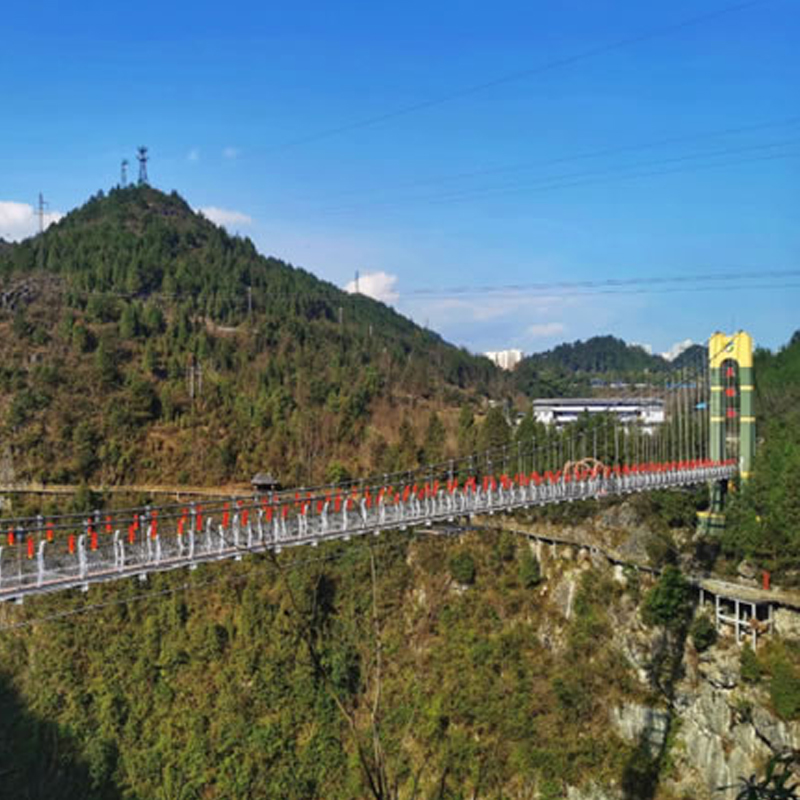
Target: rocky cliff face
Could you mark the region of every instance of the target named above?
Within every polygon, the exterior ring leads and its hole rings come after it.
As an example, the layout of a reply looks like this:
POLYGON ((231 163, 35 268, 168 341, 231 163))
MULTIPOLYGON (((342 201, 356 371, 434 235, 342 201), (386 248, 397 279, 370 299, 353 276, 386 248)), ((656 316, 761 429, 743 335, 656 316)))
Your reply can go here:
MULTIPOLYGON (((651 701, 625 702, 609 709, 609 726, 627 743, 645 747, 652 754, 665 753, 657 797, 672 800, 722 800, 736 797, 734 786, 741 777, 761 772, 765 763, 772 755, 800 748, 800 722, 784 722, 771 710, 767 688, 746 683, 741 676, 741 648, 724 629, 717 643, 700 655, 689 640, 684 647, 680 677, 672 688, 672 703, 658 699, 652 683, 652 663, 659 644, 659 631, 646 627, 641 620, 639 599, 650 577, 629 575, 619 566, 614 566, 590 549, 537 547, 549 583, 547 591, 557 615, 569 620, 573 591, 582 571, 591 568, 609 570, 626 590, 608 612, 613 622, 613 644, 635 668, 643 695, 650 693, 651 701), (637 592, 634 581, 642 581, 637 592)), ((618 786, 588 785, 570 788, 569 800, 631 800, 635 796, 618 786)), ((780 608, 775 613, 776 636, 800 641, 800 615, 780 608)), ((541 633, 542 640, 558 647, 558 627, 551 624, 541 633)))
MULTIPOLYGON (((770 755, 797 748, 800 743, 800 724, 783 722, 771 712, 763 692, 743 684, 739 673, 737 645, 726 643, 695 660, 687 653, 688 672, 678 686, 672 726, 676 733, 670 749, 670 767, 662 783, 676 797, 697 800, 734 797, 736 793, 732 788, 720 792, 720 787, 731 787, 742 777, 758 772, 770 755)), ((619 734, 629 742, 638 742, 645 738, 660 746, 660 733, 665 728, 667 711, 629 703, 611 710, 610 721, 619 734)))
POLYGON ((706 798, 735 797, 736 790, 718 791, 718 787, 734 785, 740 777, 758 772, 771 755, 797 748, 800 743, 800 723, 782 721, 769 709, 764 690, 749 686, 742 682, 739 665, 739 648, 734 642, 725 641, 698 659, 685 659, 688 666, 686 677, 681 681, 676 698, 676 711, 680 726, 674 747, 674 768, 668 782, 680 797, 706 798))

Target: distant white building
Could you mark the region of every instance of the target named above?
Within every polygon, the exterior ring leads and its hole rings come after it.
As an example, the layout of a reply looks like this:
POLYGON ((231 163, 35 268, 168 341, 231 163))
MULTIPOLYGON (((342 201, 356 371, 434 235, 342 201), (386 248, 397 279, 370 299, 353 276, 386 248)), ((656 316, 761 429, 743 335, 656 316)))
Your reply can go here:
POLYGON ((565 425, 577 421, 582 414, 592 415, 605 413, 613 416, 624 425, 640 424, 644 432, 651 433, 665 421, 664 400, 656 398, 557 398, 533 400, 533 411, 536 421, 548 425, 554 425, 559 429, 565 425))
POLYGON ((523 357, 523 352, 518 349, 510 349, 508 350, 487 352, 483 354, 492 361, 499 367, 506 370, 513 370, 523 357))

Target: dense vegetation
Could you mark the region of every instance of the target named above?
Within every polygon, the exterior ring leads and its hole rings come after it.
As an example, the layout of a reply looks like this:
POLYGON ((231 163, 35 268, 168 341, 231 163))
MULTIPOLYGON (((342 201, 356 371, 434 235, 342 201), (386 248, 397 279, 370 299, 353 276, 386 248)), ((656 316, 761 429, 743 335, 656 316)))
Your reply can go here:
MULTIPOLYGON (((566 784, 620 779, 633 752, 607 730, 608 703, 637 696, 635 676, 611 644, 608 611, 622 592, 605 574, 586 571, 575 595, 572 619, 567 625, 550 604, 548 590, 531 590, 540 580, 525 546, 504 534, 469 536, 460 541, 395 534, 369 547, 355 543, 318 550, 324 558, 279 573, 268 560, 201 569, 189 579, 200 588, 138 603, 132 602, 0 637, 0 759, 4 793, 17 798, 51 797, 55 785, 60 798, 297 798, 530 796, 536 786, 544 799, 562 797, 566 784), (470 573, 450 577, 448 563, 470 573)), ((101 591, 121 600, 142 590, 131 583, 101 591)), ((156 578, 152 590, 175 585, 176 576, 156 578)), ((54 601, 36 601, 35 615, 46 614, 54 601)), ((59 609, 78 600, 63 595, 57 601, 59 609)), ((282 563, 303 557, 295 552, 282 563)))
MULTIPOLYGON (((612 607, 639 601, 638 582, 624 591, 603 573, 587 568, 574 592, 569 623, 557 611, 556 576, 507 533, 428 538, 395 533, 373 544, 331 545, 309 554, 296 553, 153 578, 151 588, 164 594, 136 601, 143 588, 128 582, 91 591, 100 609, 0 636, 0 795, 20 797, 109 798, 291 798, 564 796, 565 787, 592 780, 617 782, 631 799, 656 780, 663 762, 624 744, 608 731, 608 707, 624 699, 645 700, 625 658, 612 644, 612 607)), ((535 440, 552 467, 584 457, 647 459, 660 452, 658 438, 633 435, 617 441, 606 418, 583 419, 565 436, 542 429, 529 413, 514 431, 507 412, 515 387, 486 360, 469 355, 366 297, 347 295, 301 270, 257 254, 250 242, 229 235, 197 215, 176 195, 138 186, 95 198, 38 238, 0 250, 0 281, 16 300, 0 314, 0 470, 10 460, 17 477, 58 482, 133 482, 209 483, 244 479, 267 468, 289 483, 344 478, 349 471, 388 471, 488 448, 501 448, 495 468, 514 473, 522 446, 535 440)), ((733 495, 722 548, 733 564, 744 556, 789 578, 800 563, 800 504, 791 485, 800 460, 800 336, 781 352, 757 354, 761 438, 754 479, 733 495)), ((673 564, 681 553, 675 531, 691 529, 704 493, 649 493, 630 502, 654 532, 647 554, 665 573, 641 605, 645 622, 663 628, 670 647, 658 666, 657 679, 673 687, 688 636, 698 651, 712 647, 715 632, 703 616, 692 624, 688 585, 673 564)), ((589 393, 592 381, 665 379, 667 363, 611 337, 599 337, 526 359, 512 380, 526 394, 589 393)), ((787 720, 800 716, 797 651, 778 642, 757 655, 743 650, 743 677, 764 683, 775 711, 787 720)), ((536 513, 565 526, 584 520, 598 505, 577 502, 536 513)), ((67 594, 31 603, 32 618, 83 605, 67 594)), ((693 365, 697 350, 673 362, 672 369, 693 365)), ((0 609, 1 624, 14 610, 0 609)))
POLYGON ((796 333, 789 344, 777 353, 759 350, 755 359, 758 442, 753 477, 728 497, 727 524, 723 539, 724 553, 734 559, 749 558, 759 567, 778 572, 783 580, 800 581, 800 495, 796 487, 800 470, 800 336, 796 333))
POLYGON ((359 295, 350 295, 300 269, 258 254, 248 240, 232 237, 190 209, 182 199, 145 186, 102 192, 41 235, 0 253, 0 284, 20 294, 15 306, 0 313, 0 454, 11 452, 17 478, 60 483, 159 480, 205 484, 246 479, 260 469, 272 470, 286 483, 305 483, 350 470, 388 471, 412 465, 424 454, 425 434, 432 426, 440 453, 454 451, 458 410, 466 405, 479 413, 487 397, 503 395, 505 380, 491 362, 454 347, 380 303, 359 295))
POLYGON ((528 356, 519 363, 513 374, 517 388, 530 396, 590 396, 592 387, 601 388, 609 383, 640 382, 657 386, 663 384, 663 376, 671 372, 695 368, 704 356, 704 349, 698 345, 691 346, 671 362, 658 355, 652 355, 638 345, 631 345, 613 336, 596 336, 587 340, 561 344, 549 351, 528 356))

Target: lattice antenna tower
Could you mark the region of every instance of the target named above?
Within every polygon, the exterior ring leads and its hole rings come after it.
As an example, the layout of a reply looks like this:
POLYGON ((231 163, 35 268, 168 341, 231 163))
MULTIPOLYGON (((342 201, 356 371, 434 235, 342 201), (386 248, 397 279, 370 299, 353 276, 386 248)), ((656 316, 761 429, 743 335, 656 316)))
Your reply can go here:
POLYGON ((127 170, 128 168, 129 162, 127 159, 123 159, 121 163, 121 171, 120 184, 122 189, 127 188, 128 178, 127 170))
POLYGON ((147 167, 148 155, 148 148, 143 146, 137 147, 137 159, 139 163, 139 172, 138 181, 139 185, 144 185, 148 183, 147 167))

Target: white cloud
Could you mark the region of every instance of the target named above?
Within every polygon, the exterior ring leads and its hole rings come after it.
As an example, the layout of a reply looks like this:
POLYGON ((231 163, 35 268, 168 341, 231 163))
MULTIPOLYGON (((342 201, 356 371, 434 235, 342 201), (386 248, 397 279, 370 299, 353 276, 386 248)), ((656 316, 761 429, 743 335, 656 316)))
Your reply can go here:
POLYGON ((191 162, 195 162, 199 160, 200 156, 200 152, 198 148, 192 148, 189 152, 187 156, 187 160, 191 162))
POLYGON ((236 159, 240 154, 240 150, 237 148, 232 146, 228 146, 223 149, 222 154, 225 159, 231 160, 236 159))
MULTIPOLYGON (((381 271, 371 273, 366 273, 358 277, 358 292, 385 303, 393 303, 400 297, 394 287, 397 281, 397 276, 381 271)), ((354 280, 345 285, 344 290, 350 293, 356 293, 356 281, 354 280)))
POLYGON ((211 206, 208 206, 197 209, 201 214, 211 221, 220 226, 234 229, 238 226, 247 226, 253 223, 253 218, 243 212, 211 206))
MULTIPOLYGON (((28 237, 38 232, 39 224, 38 214, 32 205, 11 201, 0 201, 0 238, 12 241, 17 241, 28 237)), ((45 228, 61 219, 63 214, 57 211, 49 211, 44 214, 44 224, 45 228)))
POLYGON ((530 338, 547 338, 562 334, 564 333, 566 329, 564 324, 560 322, 550 322, 534 324, 528 327, 526 332, 530 338))
POLYGON ((662 357, 669 361, 673 361, 675 359, 685 351, 694 345, 693 340, 688 338, 680 342, 674 343, 666 352, 661 353, 662 357))
POLYGON ((423 295, 414 298, 413 309, 415 316, 426 316, 436 320, 442 325, 450 323, 485 323, 495 321, 505 322, 514 319, 520 319, 527 315, 534 315, 539 318, 549 316, 555 313, 564 314, 565 310, 577 304, 575 298, 526 294, 487 293, 479 296, 469 296, 427 300, 423 295))

